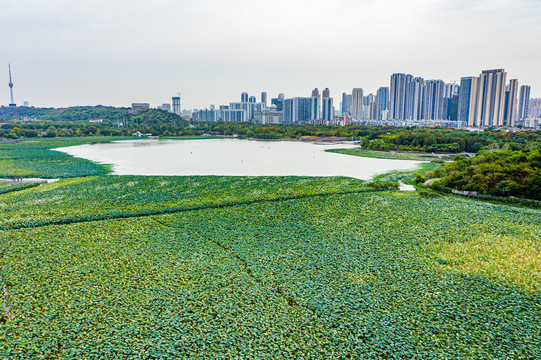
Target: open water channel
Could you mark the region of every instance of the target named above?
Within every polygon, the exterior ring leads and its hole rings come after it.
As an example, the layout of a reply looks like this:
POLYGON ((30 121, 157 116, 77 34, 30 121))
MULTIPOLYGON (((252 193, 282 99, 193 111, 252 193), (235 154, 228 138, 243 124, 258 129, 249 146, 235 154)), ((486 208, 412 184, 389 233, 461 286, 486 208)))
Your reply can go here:
POLYGON ((113 165, 114 175, 160 175, 164 176, 211 175, 245 176, 344 176, 367 180, 376 175, 394 170, 413 170, 419 165, 418 161, 377 159, 360 157, 326 152, 323 150, 355 147, 357 145, 341 144, 325 145, 295 141, 265 141, 230 139, 176 140, 140 139, 98 144, 91 144, 57 149, 69 154, 101 163, 113 165))

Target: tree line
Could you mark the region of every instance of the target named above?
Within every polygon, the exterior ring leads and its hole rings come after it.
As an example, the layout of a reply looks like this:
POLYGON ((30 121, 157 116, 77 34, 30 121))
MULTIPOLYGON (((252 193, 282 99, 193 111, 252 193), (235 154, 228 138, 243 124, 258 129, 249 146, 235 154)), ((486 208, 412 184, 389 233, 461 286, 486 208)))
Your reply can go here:
POLYGON ((10 120, 11 122, 0 126, 0 137, 6 138, 35 137, 40 136, 53 137, 76 136, 128 136, 138 131, 158 136, 236 135, 242 138, 273 139, 298 139, 304 136, 315 137, 338 137, 360 141, 362 148, 373 150, 388 151, 443 153, 476 153, 482 150, 535 150, 541 148, 541 131, 506 132, 495 129, 487 129, 480 131, 457 130, 444 128, 397 128, 390 126, 365 126, 353 125, 342 127, 338 126, 283 124, 266 124, 222 122, 189 122, 177 115, 162 110, 152 109, 129 115, 128 109, 102 106, 88 106, 57 109, 25 107, 0 107, 0 122, 10 120), (13 121, 24 118, 32 118, 40 121, 13 121), (89 122, 100 118, 101 122, 89 122))

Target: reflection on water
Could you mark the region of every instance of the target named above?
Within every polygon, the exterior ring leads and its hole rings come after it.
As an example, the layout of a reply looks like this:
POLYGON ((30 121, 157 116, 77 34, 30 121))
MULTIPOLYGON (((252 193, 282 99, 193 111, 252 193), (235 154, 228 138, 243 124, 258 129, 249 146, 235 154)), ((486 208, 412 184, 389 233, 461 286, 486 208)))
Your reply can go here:
POLYGON ((325 152, 326 149, 355 147, 351 145, 322 145, 292 141, 265 141, 230 139, 186 140, 169 140, 145 139, 113 142, 109 143, 78 146, 58 149, 69 154, 94 161, 113 165, 115 175, 215 175, 248 176, 344 176, 362 179, 368 179, 378 174, 394 170, 413 170, 419 162, 402 160, 372 159, 325 152))

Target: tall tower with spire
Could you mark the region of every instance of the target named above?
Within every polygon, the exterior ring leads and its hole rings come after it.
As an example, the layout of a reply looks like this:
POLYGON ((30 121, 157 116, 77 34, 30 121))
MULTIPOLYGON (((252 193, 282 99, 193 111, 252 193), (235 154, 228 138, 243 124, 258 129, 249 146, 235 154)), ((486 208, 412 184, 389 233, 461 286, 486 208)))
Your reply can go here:
POLYGON ((8 62, 9 76, 9 81, 8 85, 10 88, 11 101, 9 105, 10 107, 14 107, 17 105, 14 103, 13 90, 13 85, 11 73, 11 68, 9 63, 8 62))

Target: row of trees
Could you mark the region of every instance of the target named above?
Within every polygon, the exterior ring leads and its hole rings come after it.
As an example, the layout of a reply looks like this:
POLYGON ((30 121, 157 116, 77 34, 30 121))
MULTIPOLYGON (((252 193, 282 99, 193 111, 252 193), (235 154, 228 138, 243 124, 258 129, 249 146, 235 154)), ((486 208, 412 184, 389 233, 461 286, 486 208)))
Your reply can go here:
POLYGON ((472 132, 463 130, 441 129, 428 129, 408 129, 391 132, 381 135, 376 138, 367 138, 363 144, 366 149, 389 151, 388 150, 422 152, 449 153, 476 153, 483 149, 498 149, 503 148, 509 150, 518 150, 527 149, 534 150, 541 147, 541 132, 526 131, 513 133, 498 131, 490 129, 480 132, 472 132))
POLYGON ((131 134, 130 130, 124 129, 120 130, 116 128, 105 128, 100 130, 97 126, 89 126, 85 128, 73 127, 56 127, 51 125, 44 130, 40 129, 36 129, 14 126, 10 128, 0 128, 0 137, 11 139, 25 138, 46 137, 50 138, 53 137, 102 136, 130 136, 131 134))

